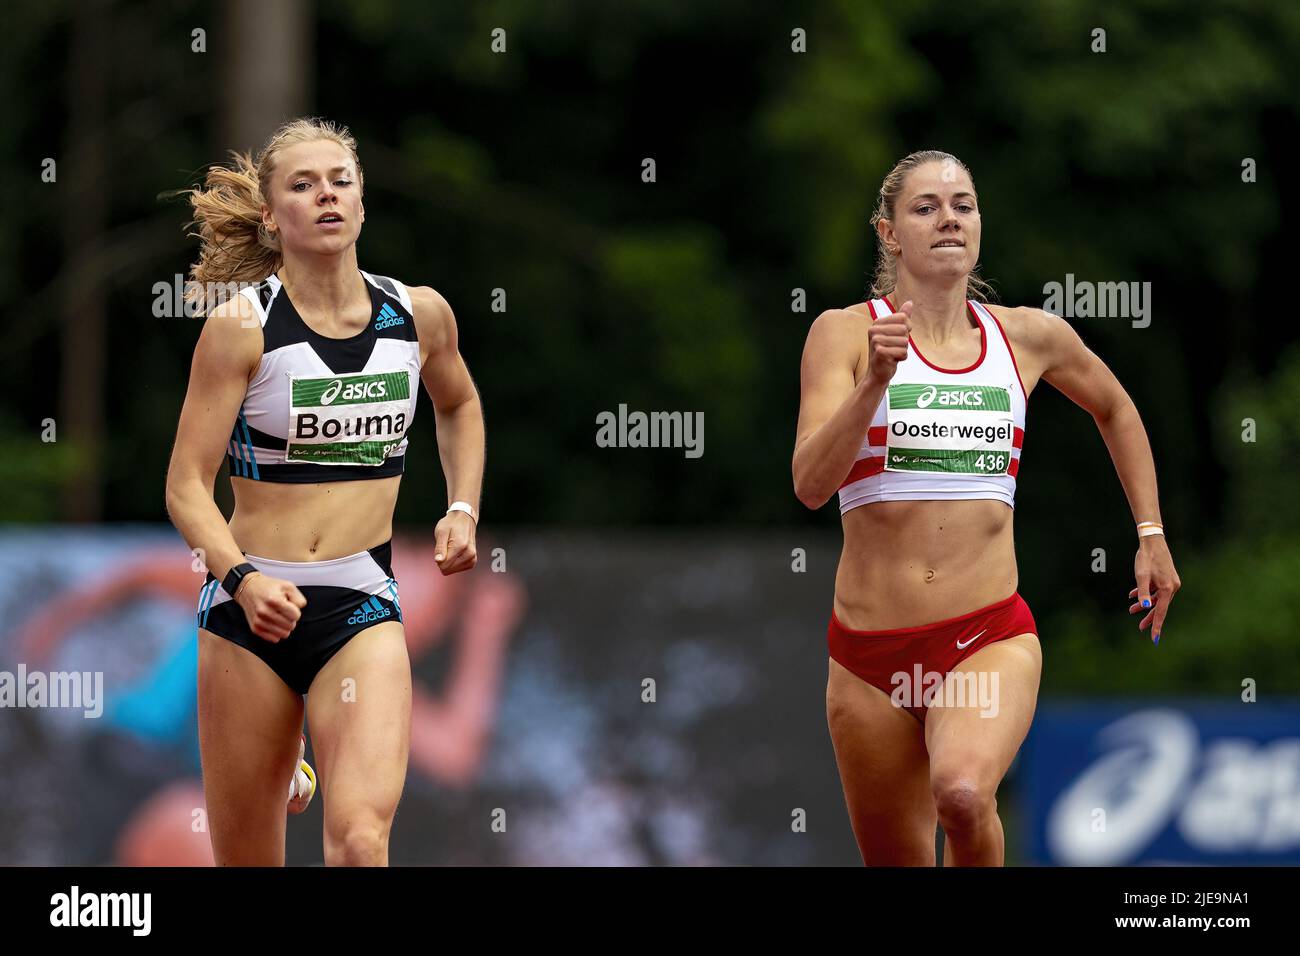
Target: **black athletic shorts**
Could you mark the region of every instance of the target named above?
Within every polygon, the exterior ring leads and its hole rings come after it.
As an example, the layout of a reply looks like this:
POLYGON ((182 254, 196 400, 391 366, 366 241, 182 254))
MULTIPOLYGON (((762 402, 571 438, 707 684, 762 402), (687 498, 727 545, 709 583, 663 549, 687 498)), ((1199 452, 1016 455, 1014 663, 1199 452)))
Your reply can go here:
POLYGON ((346 557, 318 562, 284 562, 246 555, 247 561, 266 575, 290 581, 299 587, 307 602, 296 625, 287 638, 274 643, 256 635, 249 626, 244 609, 232 599, 210 572, 199 596, 197 626, 248 649, 262 659, 297 693, 306 695, 316 675, 337 652, 358 633, 379 623, 402 620, 397 587, 391 568, 391 541, 346 557))

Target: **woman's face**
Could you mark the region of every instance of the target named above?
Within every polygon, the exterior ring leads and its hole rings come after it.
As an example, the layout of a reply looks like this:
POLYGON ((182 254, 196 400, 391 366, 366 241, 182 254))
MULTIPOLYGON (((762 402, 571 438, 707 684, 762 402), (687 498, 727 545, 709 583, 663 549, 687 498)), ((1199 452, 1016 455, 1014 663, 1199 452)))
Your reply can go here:
POLYGON ((364 211, 356 166, 348 150, 329 139, 295 144, 279 151, 276 157, 267 204, 263 204, 263 223, 279 236, 282 250, 322 254, 339 253, 357 241, 364 218, 364 211))
POLYGON ((969 275, 978 262, 981 230, 981 221, 973 185, 967 172, 957 163, 934 161, 920 165, 907 175, 892 220, 883 220, 877 225, 881 238, 889 249, 901 248, 902 255, 898 257, 899 269, 919 280, 957 280, 969 275))

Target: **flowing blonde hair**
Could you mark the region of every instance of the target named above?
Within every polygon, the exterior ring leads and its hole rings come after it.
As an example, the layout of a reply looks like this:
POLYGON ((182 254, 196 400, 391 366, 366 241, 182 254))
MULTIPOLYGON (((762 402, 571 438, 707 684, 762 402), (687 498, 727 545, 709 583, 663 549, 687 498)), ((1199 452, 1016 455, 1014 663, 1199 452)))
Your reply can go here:
POLYGON ((321 117, 296 118, 277 129, 256 156, 231 150, 232 166, 212 165, 206 174, 204 186, 179 191, 175 195, 187 195, 192 209, 192 220, 186 224, 187 234, 200 239, 199 260, 192 264, 184 295, 186 302, 206 298, 205 289, 245 282, 259 282, 278 269, 283 259, 278 236, 265 230, 260 209, 269 188, 278 153, 288 146, 321 140, 333 141, 347 150, 356 166, 359 190, 364 191, 364 178, 354 139, 347 129, 321 117))
MULTIPOLYGON (((879 190, 878 203, 870 221, 873 229, 882 218, 894 221, 896 205, 902 194, 904 182, 909 172, 926 163, 936 161, 955 164, 973 178, 965 164, 949 153, 937 150, 925 150, 912 153, 899 161, 885 177, 879 190)), ((882 298, 894 292, 897 286, 897 259, 880 239, 877 231, 877 260, 870 295, 873 299, 882 298)), ((979 276, 978 265, 968 275, 966 297, 982 302, 994 301, 995 289, 979 276)))

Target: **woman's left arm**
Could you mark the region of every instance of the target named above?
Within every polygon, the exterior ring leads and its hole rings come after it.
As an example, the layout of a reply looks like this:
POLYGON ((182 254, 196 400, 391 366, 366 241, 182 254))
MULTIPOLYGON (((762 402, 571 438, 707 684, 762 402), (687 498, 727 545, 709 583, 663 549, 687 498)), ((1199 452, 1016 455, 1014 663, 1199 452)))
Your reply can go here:
MULTIPOLYGON (((458 349, 457 327, 451 308, 440 294, 428 287, 409 287, 419 338, 425 353, 421 370, 422 382, 434 405, 438 446, 445 477, 449 504, 455 501, 467 502, 478 512, 485 457, 485 429, 482 408, 478 393, 458 349)), ((476 564, 476 519, 460 510, 446 513, 435 528, 435 560, 444 575, 470 569, 476 564)))
MULTIPOLYGON (((1114 374, 1083 342, 1072 326, 1061 318, 1038 309, 1027 309, 1023 327, 1031 348, 1039 355, 1042 379, 1092 415, 1107 446, 1136 521, 1161 524, 1155 467, 1148 437, 1137 408, 1114 374)), ((1158 643, 1171 600, 1181 585, 1164 534, 1141 536, 1135 563, 1136 586, 1128 596, 1138 600, 1129 607, 1129 614, 1151 609, 1139 624, 1139 631, 1151 626, 1153 643, 1158 643)))

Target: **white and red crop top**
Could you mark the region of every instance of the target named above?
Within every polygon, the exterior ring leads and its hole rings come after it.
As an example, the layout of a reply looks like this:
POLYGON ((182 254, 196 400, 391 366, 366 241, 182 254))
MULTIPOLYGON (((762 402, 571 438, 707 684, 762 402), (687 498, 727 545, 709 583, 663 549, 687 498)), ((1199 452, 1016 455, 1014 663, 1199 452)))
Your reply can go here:
MULTIPOLYGON (((1015 487, 1024 434, 1027 397, 1009 341, 997 318, 979 303, 968 299, 968 311, 981 331, 981 351, 974 364, 962 369, 944 369, 929 362, 909 337, 909 358, 901 361, 871 422, 857 458, 839 491, 841 514, 865 504, 886 500, 997 499, 1014 508, 1015 487)), ((873 321, 897 311, 886 298, 868 302, 873 321)))

